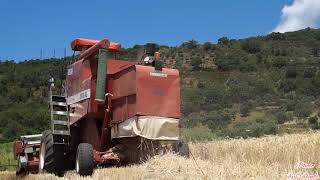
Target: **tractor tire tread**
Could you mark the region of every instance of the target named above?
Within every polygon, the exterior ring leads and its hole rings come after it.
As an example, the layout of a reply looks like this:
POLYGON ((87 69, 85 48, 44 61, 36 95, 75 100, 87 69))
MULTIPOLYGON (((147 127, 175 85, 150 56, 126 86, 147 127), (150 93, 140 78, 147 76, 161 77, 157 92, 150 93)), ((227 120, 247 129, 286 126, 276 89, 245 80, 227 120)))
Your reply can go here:
POLYGON ((47 130, 43 132, 43 137, 42 135, 41 143, 45 143, 46 144, 44 160, 44 170, 49 173, 52 173, 56 175, 61 176, 63 175, 65 170, 63 165, 64 163, 63 152, 63 148, 54 145, 52 141, 52 135, 51 130, 47 130))

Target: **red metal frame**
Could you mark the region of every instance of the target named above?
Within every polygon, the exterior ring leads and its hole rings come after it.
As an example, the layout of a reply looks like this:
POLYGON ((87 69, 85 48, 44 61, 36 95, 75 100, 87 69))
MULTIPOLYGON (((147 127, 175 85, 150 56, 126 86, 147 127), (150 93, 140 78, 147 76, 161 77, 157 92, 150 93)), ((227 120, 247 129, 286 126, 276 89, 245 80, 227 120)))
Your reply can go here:
POLYGON ((94 161, 98 164, 106 164, 115 162, 119 162, 120 161, 119 157, 115 156, 111 151, 105 151, 101 152, 101 151, 94 150, 93 155, 94 161))
MULTIPOLYGON (((71 96, 85 90, 90 89, 91 94, 91 98, 76 103, 76 113, 79 117, 70 118, 71 124, 75 124, 80 120, 86 121, 88 119, 97 119, 102 120, 100 139, 96 139, 94 145, 94 158, 97 163, 102 164, 111 161, 117 160, 111 153, 107 151, 111 146, 111 127, 137 115, 169 117, 179 119, 181 115, 180 108, 180 80, 178 70, 165 68, 162 68, 162 71, 156 71, 154 67, 138 65, 134 62, 111 59, 108 59, 106 65, 106 76, 107 80, 106 93, 106 100, 105 104, 96 104, 95 97, 97 74, 97 68, 98 64, 96 56, 101 48, 110 50, 115 49, 110 41, 106 39, 100 41, 81 39, 77 39, 72 42, 71 47, 75 50, 83 50, 75 63, 67 67, 72 69, 73 74, 67 76, 66 82, 67 92, 67 96, 71 96), (82 46, 88 49, 82 49, 82 46)), ((160 53, 156 53, 156 59, 160 59, 160 53)), ((90 127, 93 131, 95 126, 90 127)), ((83 132, 82 136, 87 136, 83 132)))
POLYGON ((23 141, 21 140, 16 140, 14 143, 14 158, 16 159, 17 156, 23 153, 23 141))
POLYGON ((27 167, 27 171, 30 172, 38 172, 39 168, 39 163, 40 161, 38 157, 34 156, 28 159, 27 167))
POLYGON ((40 149, 40 144, 28 144, 24 141, 20 139, 14 142, 14 152, 15 158, 16 160, 18 156, 25 157, 26 153, 25 150, 28 148, 32 148, 33 152, 34 153, 28 153, 27 164, 24 170, 26 172, 18 172, 21 173, 34 172, 38 172, 39 168, 39 155, 36 150, 36 149, 40 149))

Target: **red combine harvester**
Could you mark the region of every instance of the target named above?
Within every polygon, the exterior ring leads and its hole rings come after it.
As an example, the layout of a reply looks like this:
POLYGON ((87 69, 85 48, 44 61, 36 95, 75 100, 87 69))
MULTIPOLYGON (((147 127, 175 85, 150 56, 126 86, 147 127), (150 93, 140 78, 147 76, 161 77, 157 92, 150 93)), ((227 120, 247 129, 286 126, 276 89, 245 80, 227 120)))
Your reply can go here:
MULTIPOLYGON (((176 152, 182 148, 187 152, 187 147, 179 142, 179 120, 181 116, 180 107, 180 80, 178 70, 174 69, 164 68, 160 59, 157 44, 148 44, 144 45, 139 58, 135 61, 116 60, 116 54, 121 49, 121 45, 105 39, 99 41, 84 39, 75 39, 71 44, 71 48, 75 51, 80 51, 80 55, 76 58, 74 63, 68 66, 63 95, 53 95, 54 79, 50 79, 50 97, 51 129, 43 132, 41 139, 39 156, 36 155, 36 150, 32 151, 35 155, 33 161, 28 161, 24 170, 29 171, 33 163, 38 163, 40 172, 47 172, 62 175, 67 170, 75 168, 77 173, 84 176, 93 174, 94 167, 99 166, 117 165, 140 162, 146 159, 147 155, 154 155, 170 148, 176 152)), ((15 143, 19 153, 27 153, 18 148, 21 144, 15 143)))

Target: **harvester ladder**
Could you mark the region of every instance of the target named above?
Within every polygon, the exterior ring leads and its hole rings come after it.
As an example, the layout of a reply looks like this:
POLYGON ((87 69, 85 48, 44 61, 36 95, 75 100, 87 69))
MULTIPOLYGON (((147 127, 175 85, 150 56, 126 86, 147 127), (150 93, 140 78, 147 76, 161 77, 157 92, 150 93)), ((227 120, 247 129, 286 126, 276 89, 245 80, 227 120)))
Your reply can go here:
POLYGON ((50 88, 50 101, 49 103, 51 115, 51 125, 52 133, 53 135, 68 136, 70 135, 70 125, 68 107, 66 99, 67 98, 63 95, 54 95, 52 94, 52 90, 54 86, 53 82, 53 78, 51 78, 50 83, 51 81, 50 88))

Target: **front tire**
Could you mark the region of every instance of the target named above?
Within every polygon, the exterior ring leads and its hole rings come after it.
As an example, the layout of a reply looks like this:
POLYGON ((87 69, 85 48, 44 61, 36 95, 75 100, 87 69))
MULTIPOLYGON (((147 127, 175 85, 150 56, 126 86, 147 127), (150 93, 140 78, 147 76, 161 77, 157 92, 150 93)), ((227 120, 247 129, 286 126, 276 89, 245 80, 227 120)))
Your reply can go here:
POLYGON ((93 152, 93 148, 91 144, 85 143, 80 143, 77 149, 76 160, 76 171, 79 175, 84 176, 89 176, 93 174, 94 165, 93 152))
POLYGON ((63 176, 65 170, 64 163, 64 147, 61 145, 54 145, 53 142, 53 136, 51 130, 47 130, 42 133, 41 143, 40 144, 39 171, 40 173, 45 171, 49 173, 52 173, 59 176, 63 176))

